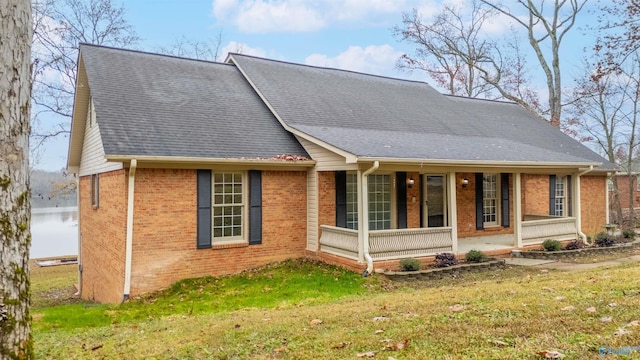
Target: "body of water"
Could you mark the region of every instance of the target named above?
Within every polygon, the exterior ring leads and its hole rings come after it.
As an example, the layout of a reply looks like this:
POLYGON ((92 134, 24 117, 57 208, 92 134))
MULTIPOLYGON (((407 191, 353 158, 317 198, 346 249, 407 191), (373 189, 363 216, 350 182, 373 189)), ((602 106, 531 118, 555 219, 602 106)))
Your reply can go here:
POLYGON ((50 207, 48 208, 32 208, 31 225, 31 229, 32 239, 30 253, 30 258, 38 258, 67 255, 78 255, 78 214, 77 207, 50 207))

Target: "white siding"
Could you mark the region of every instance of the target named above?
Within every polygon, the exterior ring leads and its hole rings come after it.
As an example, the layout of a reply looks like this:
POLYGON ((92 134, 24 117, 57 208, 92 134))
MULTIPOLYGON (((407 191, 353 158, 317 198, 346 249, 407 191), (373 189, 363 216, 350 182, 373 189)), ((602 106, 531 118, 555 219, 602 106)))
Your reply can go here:
POLYGON ((346 164, 346 159, 342 156, 330 151, 303 138, 296 136, 297 139, 311 157, 312 159, 316 161, 316 170, 319 171, 346 170, 357 170, 357 164, 346 164))
POLYGON ((316 169, 314 168, 308 170, 307 177, 307 246, 307 250, 315 252, 318 250, 318 209, 319 205, 318 194, 318 174, 316 169))
POLYGON ((89 110, 87 113, 86 125, 79 170, 79 175, 82 176, 122 169, 124 164, 117 162, 107 162, 101 137, 98 124, 97 123, 92 100, 89 101, 89 110))

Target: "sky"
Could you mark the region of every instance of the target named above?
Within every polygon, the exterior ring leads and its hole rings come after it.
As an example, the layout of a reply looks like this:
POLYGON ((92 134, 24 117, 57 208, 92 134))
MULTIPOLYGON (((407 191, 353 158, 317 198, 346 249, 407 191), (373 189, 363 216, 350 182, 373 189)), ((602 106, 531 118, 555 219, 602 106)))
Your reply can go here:
MULTIPOLYGON (((424 81, 435 87, 435 83, 420 71, 408 72, 396 68, 396 61, 402 54, 414 52, 413 44, 401 43, 391 29, 402 22, 402 13, 417 9, 426 20, 440 11, 443 2, 464 4, 464 0, 180 0, 124 0, 125 17, 142 40, 134 47, 139 50, 157 52, 183 38, 198 42, 216 41, 221 32, 221 62, 229 51, 303 64, 336 68, 393 77, 424 81)), ((564 85, 570 86, 573 77, 580 73, 584 49, 589 47, 595 35, 586 29, 586 25, 595 21, 594 15, 584 8, 575 26, 564 41, 561 57, 564 85)), ((46 143, 35 164, 35 168, 56 171, 66 167, 69 137, 59 137, 46 143)), ((491 23, 486 36, 499 39, 506 36, 512 23, 502 16, 491 23)), ((544 99, 545 84, 535 59, 531 57, 528 63, 534 73, 534 88, 540 91, 544 99)), ((514 0, 502 1, 516 11, 518 7, 514 0)))

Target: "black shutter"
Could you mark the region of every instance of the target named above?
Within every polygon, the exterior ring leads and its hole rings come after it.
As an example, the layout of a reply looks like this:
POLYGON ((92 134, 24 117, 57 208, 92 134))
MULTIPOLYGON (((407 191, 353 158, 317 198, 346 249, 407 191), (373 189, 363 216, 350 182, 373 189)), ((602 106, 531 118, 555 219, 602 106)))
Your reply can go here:
POLYGON ((554 216, 555 214, 555 195, 556 179, 556 175, 550 175, 549 178, 549 215, 554 216))
POLYGON ((425 206, 424 206, 426 199, 425 200, 424 188, 423 184, 425 184, 426 179, 426 175, 420 175, 419 188, 420 207, 420 227, 422 228, 427 226, 428 225, 424 223, 424 211, 425 206))
POLYGON ((509 180, 509 173, 502 173, 501 176, 501 218, 502 226, 506 228, 510 227, 510 215, 509 180))
POLYGON ((212 244, 212 175, 211 170, 198 170, 197 173, 197 249, 207 248, 211 248, 212 244))
POLYGON ((345 171, 335 171, 335 180, 336 202, 336 227, 347 228, 346 199, 347 188, 346 181, 347 175, 345 171))
POLYGON ((567 182, 566 185, 566 189, 567 195, 566 193, 567 200, 568 216, 571 217, 573 212, 572 211, 572 188, 571 175, 569 175, 565 177, 567 182))
POLYGON ((475 173, 475 180, 476 202, 476 230, 484 229, 483 212, 483 173, 475 173))
POLYGON ((403 229, 407 228, 407 172, 397 172, 396 175, 397 197, 396 195, 397 211, 397 229, 403 229))
POLYGON ((253 245, 262 244, 262 196, 261 194, 262 190, 261 171, 251 170, 249 173, 249 244, 253 245))

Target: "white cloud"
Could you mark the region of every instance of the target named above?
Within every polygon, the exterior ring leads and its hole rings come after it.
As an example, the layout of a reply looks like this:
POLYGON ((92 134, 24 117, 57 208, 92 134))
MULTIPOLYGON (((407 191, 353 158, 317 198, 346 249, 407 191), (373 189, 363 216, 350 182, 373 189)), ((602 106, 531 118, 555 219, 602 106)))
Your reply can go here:
POLYGON ((312 54, 305 59, 305 63, 309 65, 336 68, 374 74, 386 76, 393 76, 396 74, 395 69, 395 61, 403 54, 387 44, 383 45, 371 45, 364 48, 357 46, 350 46, 348 49, 334 57, 329 57, 323 54, 312 54))
POLYGON ((238 53, 255 56, 262 57, 266 57, 266 51, 260 48, 256 48, 252 47, 245 43, 239 43, 235 41, 230 41, 227 45, 222 48, 220 52, 220 61, 224 61, 229 53, 238 53))
POLYGON ((437 0, 290 0, 213 0, 213 14, 218 21, 230 23, 238 27, 240 31, 251 33, 288 32, 304 32, 315 31, 336 23, 350 25, 362 23, 373 23, 392 25, 399 20, 401 11, 408 11, 413 8, 418 8, 429 14, 433 12, 437 0))

